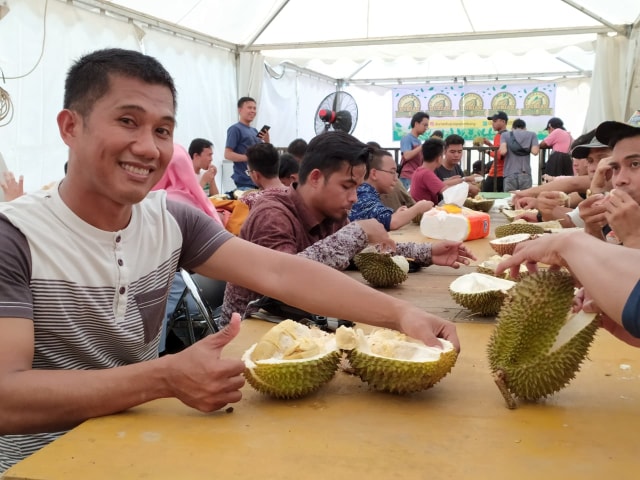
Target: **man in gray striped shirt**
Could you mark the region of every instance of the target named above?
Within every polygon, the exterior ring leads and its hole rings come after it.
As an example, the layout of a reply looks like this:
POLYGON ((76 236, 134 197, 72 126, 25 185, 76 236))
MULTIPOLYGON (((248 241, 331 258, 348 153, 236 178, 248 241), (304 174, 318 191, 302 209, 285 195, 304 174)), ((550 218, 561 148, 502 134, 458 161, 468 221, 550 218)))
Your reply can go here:
MULTIPOLYGON (((148 193, 162 175, 172 156, 177 94, 171 76, 155 59, 134 51, 107 48, 81 57, 67 73, 63 110, 56 117, 61 137, 69 148, 68 173, 61 183, 47 192, 28 195, 0 206, 0 445, 0 472, 87 419, 115 413, 154 399, 173 397, 200 411, 211 412, 241 399, 243 363, 238 359, 219 358, 223 348, 240 330, 240 317, 236 312, 223 332, 209 336, 176 355, 156 356, 167 296, 176 270, 181 267, 234 283, 319 314, 395 328, 435 346, 438 335, 458 344, 454 324, 379 292, 317 262, 263 248, 232 236, 199 210, 167 200, 164 191, 148 193)), ((389 238, 382 243, 394 247, 389 238)))

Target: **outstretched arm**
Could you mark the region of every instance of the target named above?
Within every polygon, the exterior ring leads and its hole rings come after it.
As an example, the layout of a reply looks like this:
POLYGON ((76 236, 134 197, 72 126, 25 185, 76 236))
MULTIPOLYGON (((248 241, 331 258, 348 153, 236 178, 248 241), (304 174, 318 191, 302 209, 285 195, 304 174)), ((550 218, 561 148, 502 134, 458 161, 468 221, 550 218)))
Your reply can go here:
POLYGON ((524 242, 516 248, 513 256, 499 264, 495 274, 500 274, 510 268, 512 275, 517 275, 520 264, 526 264, 530 270, 535 270, 538 262, 555 266, 566 266, 578 281, 591 295, 594 301, 606 315, 618 324, 622 325, 622 312, 629 297, 640 277, 637 266, 640 261, 640 250, 609 244, 582 232, 568 232, 559 234, 547 235, 534 240, 524 242))

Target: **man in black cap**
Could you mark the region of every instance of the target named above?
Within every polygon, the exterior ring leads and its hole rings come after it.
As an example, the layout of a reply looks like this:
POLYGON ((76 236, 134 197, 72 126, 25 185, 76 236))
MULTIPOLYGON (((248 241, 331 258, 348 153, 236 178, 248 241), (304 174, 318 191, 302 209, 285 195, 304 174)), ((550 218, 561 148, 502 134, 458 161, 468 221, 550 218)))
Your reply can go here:
POLYGON ((596 139, 612 148, 612 156, 601 161, 592 180, 590 196, 581 206, 581 210, 588 210, 590 222, 585 219, 585 231, 603 240, 612 228, 618 241, 631 248, 640 248, 640 128, 616 121, 605 121, 596 128, 596 139), (606 197, 602 193, 607 191, 599 186, 610 182, 612 189, 606 197))
POLYGON ((486 119, 492 121, 492 129, 497 132, 492 142, 485 138, 483 144, 496 148, 496 152, 490 152, 490 156, 494 157, 491 167, 486 178, 483 182, 482 191, 486 192, 497 191, 503 192, 504 162, 504 156, 497 151, 500 146, 500 139, 502 133, 507 131, 506 127, 508 120, 507 114, 503 111, 499 111, 486 119))
POLYGON ((561 176, 569 176, 573 175, 572 157, 569 153, 572 141, 571 135, 565 130, 563 121, 557 117, 551 117, 548 122, 546 129, 549 133, 547 137, 540 143, 540 149, 553 149, 546 162, 542 172, 549 181, 552 177, 561 176))

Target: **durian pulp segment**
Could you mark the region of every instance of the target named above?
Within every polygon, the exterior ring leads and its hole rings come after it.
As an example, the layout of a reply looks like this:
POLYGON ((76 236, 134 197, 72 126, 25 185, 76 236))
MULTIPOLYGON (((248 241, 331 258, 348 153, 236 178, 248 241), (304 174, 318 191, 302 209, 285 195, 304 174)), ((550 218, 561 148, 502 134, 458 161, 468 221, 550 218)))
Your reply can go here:
POLYGON ((515 284, 515 282, 499 278, 489 275, 474 272, 459 277, 451 283, 450 288, 452 291, 460 293, 479 293, 496 290, 505 292, 512 288, 515 284))
POLYGON ((251 349, 248 358, 251 362, 270 363, 275 363, 283 361, 304 361, 325 355, 331 351, 336 349, 335 340, 332 336, 318 329, 312 329, 291 320, 285 320, 268 331, 251 349))
POLYGON ((404 256, 398 255, 390 257, 392 260, 406 275, 409 271, 409 262, 404 256))
POLYGON ((367 336, 359 329, 357 333, 358 341, 358 350, 369 355, 396 360, 411 362, 420 362, 437 361, 444 352, 453 350, 453 345, 445 339, 439 339, 441 347, 433 347, 427 346, 421 341, 408 337, 404 334, 393 330, 382 329, 373 332, 367 336))
POLYGON ((556 351, 573 338, 574 338, 576 334, 591 324, 595 318, 596 314, 581 311, 576 314, 569 317, 567 321, 559 331, 554 343, 551 348, 550 352, 556 351))

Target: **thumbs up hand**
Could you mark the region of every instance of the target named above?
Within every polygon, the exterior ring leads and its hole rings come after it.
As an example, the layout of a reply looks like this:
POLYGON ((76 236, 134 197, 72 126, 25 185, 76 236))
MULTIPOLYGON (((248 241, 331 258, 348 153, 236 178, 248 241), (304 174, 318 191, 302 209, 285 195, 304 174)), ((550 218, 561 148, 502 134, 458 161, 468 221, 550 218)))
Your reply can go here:
POLYGON ((168 370, 165 380, 173 396, 187 405, 204 412, 209 412, 217 410, 230 403, 238 402, 242 396, 240 389, 246 381, 242 375, 245 367, 242 360, 221 358, 222 349, 239 334, 241 321, 239 314, 235 313, 232 317, 230 323, 221 331, 206 337, 190 347, 174 355, 163 357, 168 360, 168 370))

